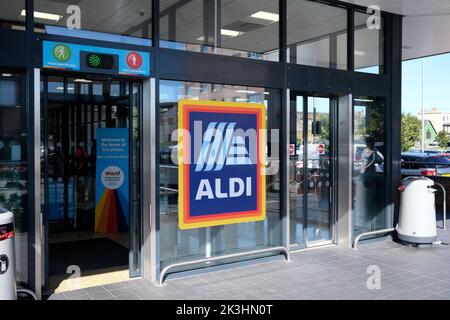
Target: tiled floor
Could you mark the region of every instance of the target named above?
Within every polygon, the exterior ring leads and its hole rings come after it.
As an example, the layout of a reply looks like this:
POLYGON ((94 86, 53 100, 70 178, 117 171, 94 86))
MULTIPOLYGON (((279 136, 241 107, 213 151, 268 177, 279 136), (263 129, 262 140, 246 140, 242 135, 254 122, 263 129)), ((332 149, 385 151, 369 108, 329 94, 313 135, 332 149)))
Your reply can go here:
MULTIPOLYGON (((116 299, 120 300, 131 299, 222 299, 226 300, 255 299, 370 299, 450 299, 450 247, 446 245, 423 248, 408 247, 386 240, 359 245, 357 252, 349 248, 330 247, 294 253, 291 262, 276 261, 261 263, 181 278, 168 279, 163 287, 157 287, 142 279, 51 295, 48 299, 116 299), (370 276, 367 269, 371 266, 377 266, 381 272, 381 288, 370 290, 367 285, 367 281, 370 276)), ((450 242, 450 231, 439 231, 440 240, 450 242)))

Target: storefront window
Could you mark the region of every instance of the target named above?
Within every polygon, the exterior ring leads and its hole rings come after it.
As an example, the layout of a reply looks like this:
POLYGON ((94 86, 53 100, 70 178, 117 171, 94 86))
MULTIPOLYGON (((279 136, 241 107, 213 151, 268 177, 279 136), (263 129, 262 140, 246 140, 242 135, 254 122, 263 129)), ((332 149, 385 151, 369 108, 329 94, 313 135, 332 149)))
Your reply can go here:
POLYGON ((28 278, 28 258, 27 254, 28 244, 28 203, 27 199, 28 195, 28 181, 27 130, 25 104, 25 81, 21 75, 9 72, 0 71, 0 207, 13 212, 15 217, 16 246, 17 278, 19 282, 26 283, 28 278))
POLYGON ((20 30, 25 31, 25 0, 16 0, 14 1, 3 1, 0 5, 0 28, 10 29, 15 30, 20 30))
POLYGON ((296 1, 294 0, 287 0, 287 7, 288 17, 287 21, 288 55, 289 62, 304 65, 346 70, 347 68, 347 10, 345 9, 316 2, 305 0, 296 1))
POLYGON ((354 99, 353 115, 354 119, 354 134, 353 143, 354 147, 353 156, 353 210, 354 232, 355 237, 362 233, 378 230, 386 228, 385 195, 385 126, 385 109, 384 100, 379 98, 359 97, 354 99))
POLYGON ((176 49, 201 52, 274 61, 279 61, 278 44, 279 23, 278 0, 265 0, 251 1, 245 0, 223 1, 212 1, 197 0, 185 1, 172 0, 161 2, 160 22, 161 34, 161 46, 176 49))
POLYGON ((354 55, 355 63, 355 71, 376 74, 383 74, 384 64, 384 31, 383 18, 375 19, 375 16, 360 12, 355 12, 355 34, 354 32, 355 41, 354 45, 355 47, 354 55))
POLYGON ((80 1, 71 2, 64 0, 35 0, 35 25, 48 33, 51 26, 56 26, 71 29, 77 29, 135 37, 140 38, 151 38, 152 28, 151 18, 152 18, 152 0, 136 0, 124 1, 118 0, 80 1))
POLYGON ((160 164, 159 168, 160 186, 160 246, 161 268, 176 262, 187 261, 233 253, 249 251, 281 245, 280 200, 279 139, 279 133, 281 117, 280 102, 280 92, 276 90, 266 90, 262 88, 254 88, 228 85, 170 81, 161 81, 160 92, 160 128, 160 164), (266 217, 264 221, 239 223, 220 226, 183 230, 179 228, 178 214, 180 209, 178 201, 179 186, 178 179, 179 166, 174 161, 177 157, 177 146, 178 142, 176 131, 178 127, 178 102, 184 99, 195 101, 206 100, 257 103, 265 105, 267 134, 265 133, 267 144, 265 149, 266 167, 265 187, 266 199, 266 217))

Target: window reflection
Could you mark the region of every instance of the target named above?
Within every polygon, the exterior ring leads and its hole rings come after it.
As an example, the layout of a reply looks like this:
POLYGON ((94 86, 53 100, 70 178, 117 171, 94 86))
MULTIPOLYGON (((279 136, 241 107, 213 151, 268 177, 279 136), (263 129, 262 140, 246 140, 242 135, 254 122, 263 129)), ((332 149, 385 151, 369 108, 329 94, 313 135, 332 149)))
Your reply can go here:
POLYGON ((287 0, 288 12, 287 36, 288 46, 288 54, 289 62, 305 65, 336 69, 347 70, 347 10, 342 8, 328 5, 307 0, 287 0))
POLYGON ((47 31, 47 26, 56 26, 66 28, 72 25, 77 13, 68 6, 75 5, 79 7, 81 30, 93 31, 120 35, 131 36, 139 38, 151 38, 151 32, 152 4, 151 0, 133 0, 125 1, 119 0, 75 1, 71 2, 66 0, 34 0, 35 12, 35 24, 41 31, 47 31))
POLYGON ((19 282, 28 282, 28 260, 27 256, 28 242, 28 179, 27 132, 25 102, 25 82, 22 75, 7 71, 0 71, 0 207, 8 210, 14 213, 15 221, 16 243, 17 278, 19 282))
POLYGON ((263 103, 267 106, 267 119, 268 135, 273 135, 273 140, 269 136, 266 156, 270 167, 279 168, 279 145, 276 141, 275 133, 269 130, 279 129, 281 120, 279 91, 219 84, 196 83, 173 81, 161 81, 160 92, 160 165, 159 169, 160 185, 160 219, 161 267, 166 266, 171 263, 208 257, 280 245, 281 241, 280 214, 280 175, 279 170, 266 177, 267 209, 267 219, 262 222, 252 222, 207 228, 187 230, 179 230, 178 225, 178 166, 172 160, 172 156, 177 144, 176 138, 172 139, 172 134, 178 127, 178 103, 180 99, 230 101, 239 101, 263 103))
POLYGON ((10 29, 15 30, 24 31, 26 30, 25 23, 25 0, 19 0, 9 1, 3 0, 1 4, 0 17, 0 28, 10 29))
POLYGON ((193 0, 187 1, 169 0, 160 2, 160 10, 161 46, 174 49, 193 51, 264 60, 279 61, 278 42, 279 22, 278 9, 278 0, 261 0, 257 1, 239 0, 218 2, 214 1, 193 0))
POLYGON ((354 41, 355 49, 354 53, 355 65, 355 71, 376 74, 382 74, 384 67, 384 30, 383 19, 381 18, 379 27, 378 29, 373 27, 369 28, 368 25, 371 16, 368 14, 360 12, 355 12, 355 31, 354 35, 355 39, 354 41))
POLYGON ((380 98, 359 97, 354 100, 353 117, 354 115, 353 162, 353 194, 354 236, 366 232, 383 229, 386 223, 385 202, 385 172, 384 168, 385 146, 385 134, 384 130, 385 124, 385 109, 384 100, 380 98))

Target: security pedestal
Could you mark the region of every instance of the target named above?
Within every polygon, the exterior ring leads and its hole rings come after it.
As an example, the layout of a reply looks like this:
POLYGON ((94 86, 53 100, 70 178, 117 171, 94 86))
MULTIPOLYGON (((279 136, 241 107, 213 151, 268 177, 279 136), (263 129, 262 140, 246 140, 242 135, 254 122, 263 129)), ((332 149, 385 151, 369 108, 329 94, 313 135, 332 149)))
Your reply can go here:
POLYGON ((14 221, 13 213, 0 209, 0 300, 17 300, 16 275, 15 264, 14 221))

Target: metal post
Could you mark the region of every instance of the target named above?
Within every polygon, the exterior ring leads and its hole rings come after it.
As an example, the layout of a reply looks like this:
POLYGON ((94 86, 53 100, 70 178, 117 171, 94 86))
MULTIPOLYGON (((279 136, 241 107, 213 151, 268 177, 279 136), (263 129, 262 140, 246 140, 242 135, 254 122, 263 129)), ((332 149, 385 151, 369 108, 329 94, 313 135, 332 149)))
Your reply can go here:
POLYGON ((445 230, 447 229, 446 208, 446 191, 443 185, 435 182, 435 185, 439 186, 442 190, 443 192, 443 230, 445 230))
POLYGON ((422 58, 422 77, 421 81, 422 85, 421 89, 422 93, 421 101, 422 105, 422 128, 421 132, 422 136, 422 153, 424 153, 425 145, 425 128, 424 109, 424 58, 422 58))
POLYGON ((359 241, 362 237, 368 236, 381 234, 394 232, 395 230, 395 228, 388 228, 390 229, 386 229, 369 232, 363 233, 357 236, 354 241, 353 245, 353 249, 356 250, 357 250, 357 246, 359 241))

